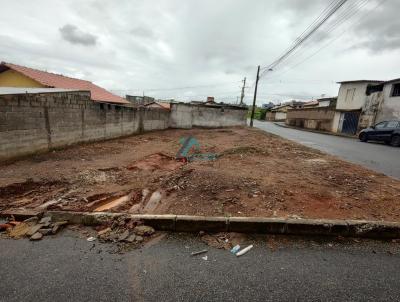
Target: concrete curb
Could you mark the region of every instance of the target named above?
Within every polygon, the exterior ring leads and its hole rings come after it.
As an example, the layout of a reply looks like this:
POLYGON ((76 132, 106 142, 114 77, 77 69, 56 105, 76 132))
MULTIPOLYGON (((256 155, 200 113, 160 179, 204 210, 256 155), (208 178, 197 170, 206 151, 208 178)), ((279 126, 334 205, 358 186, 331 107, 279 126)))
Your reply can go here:
POLYGON ((297 130, 314 133, 329 135, 348 138, 354 139, 358 139, 356 135, 348 135, 337 133, 330 132, 326 131, 322 131, 310 129, 303 128, 291 126, 288 125, 275 122, 274 123, 274 124, 280 127, 292 129, 297 130))
POLYGON ((55 220, 67 220, 73 223, 89 225, 97 225, 112 221, 114 219, 122 217, 144 221, 145 224, 153 227, 157 230, 164 231, 187 232, 197 232, 201 231, 212 232, 230 232, 276 234, 305 235, 313 235, 355 237, 387 239, 395 239, 400 238, 400 223, 391 222, 352 220, 299 219, 271 218, 249 217, 210 217, 196 216, 174 215, 136 215, 121 213, 96 213, 74 212, 50 211, 44 214, 50 216, 55 220))

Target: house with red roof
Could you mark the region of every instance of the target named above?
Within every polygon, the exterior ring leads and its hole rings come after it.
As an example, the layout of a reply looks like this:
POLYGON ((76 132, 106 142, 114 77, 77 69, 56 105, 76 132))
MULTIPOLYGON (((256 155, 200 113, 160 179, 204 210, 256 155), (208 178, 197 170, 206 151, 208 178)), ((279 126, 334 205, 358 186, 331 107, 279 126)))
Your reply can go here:
POLYGON ((91 95, 91 99, 95 102, 119 104, 124 105, 130 103, 122 97, 113 94, 105 89, 98 86, 89 81, 69 77, 58 74, 52 73, 31 68, 4 62, 0 62, 0 87, 13 87, 36 88, 51 88, 68 89, 84 91, 90 91, 91 95))

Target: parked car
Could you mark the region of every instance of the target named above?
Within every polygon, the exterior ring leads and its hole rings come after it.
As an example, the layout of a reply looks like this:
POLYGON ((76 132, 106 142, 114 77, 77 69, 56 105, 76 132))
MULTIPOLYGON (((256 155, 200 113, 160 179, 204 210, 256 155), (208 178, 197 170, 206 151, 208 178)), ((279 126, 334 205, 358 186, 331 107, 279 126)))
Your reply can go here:
POLYGON ((382 141, 393 146, 400 146, 400 120, 393 120, 391 121, 384 121, 363 130, 359 134, 359 139, 364 142, 370 141, 382 141))

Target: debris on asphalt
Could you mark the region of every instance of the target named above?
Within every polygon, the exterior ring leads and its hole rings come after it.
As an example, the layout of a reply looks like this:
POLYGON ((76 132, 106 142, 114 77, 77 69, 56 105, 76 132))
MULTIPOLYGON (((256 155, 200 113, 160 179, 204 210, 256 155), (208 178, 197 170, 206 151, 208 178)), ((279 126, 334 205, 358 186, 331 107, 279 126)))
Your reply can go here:
POLYGON ((104 229, 99 231, 98 232, 97 234, 99 237, 104 235, 112 231, 113 230, 109 227, 108 227, 104 229))
POLYGON ((231 253, 236 254, 240 249, 240 245, 237 245, 233 247, 230 251, 231 253))
POLYGON ((43 217, 39 222, 39 224, 41 224, 45 226, 49 226, 51 222, 51 217, 49 216, 45 216, 47 217, 43 217))
POLYGON ((34 224, 33 222, 23 222, 13 227, 15 228, 10 229, 9 234, 10 237, 16 239, 24 237, 30 229, 34 224))
POLYGON ((38 232, 43 226, 44 225, 38 224, 33 226, 26 232, 27 237, 28 236, 31 236, 38 232))
POLYGON ((43 238, 43 234, 39 233, 41 232, 37 232, 31 236, 30 239, 31 240, 33 241, 40 240, 43 238))
POLYGON ((52 234, 52 229, 50 228, 42 228, 37 231, 42 234, 44 236, 46 236, 52 234))
POLYGON ((149 226, 141 225, 136 227, 135 227, 133 231, 136 234, 142 236, 150 236, 154 234, 155 232, 154 228, 149 226))
POLYGON ((237 258, 238 257, 241 256, 245 254, 253 248, 253 245, 250 245, 245 248, 236 253, 237 258))
POLYGON ((192 251, 191 256, 194 256, 206 253, 209 251, 206 249, 204 250, 193 252, 192 251))
POLYGON ((125 230, 122 234, 119 235, 118 240, 119 241, 125 241, 129 236, 130 238, 130 234, 129 230, 125 230))
POLYGON ((0 224, 0 232, 5 231, 9 228, 12 228, 13 226, 11 224, 7 223, 3 224, 0 224))
POLYGON ((120 216, 115 218, 111 221, 104 225, 100 228, 96 228, 98 240, 102 242, 118 243, 121 247, 120 251, 124 250, 129 249, 129 246, 133 247, 137 246, 146 241, 150 240, 154 237, 155 231, 152 227, 144 225, 141 221, 131 218, 127 216, 120 216))
POLYGON ((200 239, 208 245, 212 247, 220 249, 231 250, 235 245, 239 245, 242 242, 246 241, 247 237, 245 234, 243 234, 231 232, 232 233, 224 233, 208 234, 204 234, 200 239))
POLYGON ((208 256, 206 256, 202 257, 203 260, 207 261, 208 260, 208 256))
POLYGON ((40 240, 44 236, 55 234, 59 231, 61 227, 68 224, 68 221, 52 222, 51 217, 47 216, 39 220, 39 217, 34 216, 21 222, 19 221, 12 220, 7 223, 7 225, 11 226, 7 228, 8 236, 12 238, 17 239, 24 237, 28 237, 32 240, 40 240))
POLYGON ((88 242, 92 242, 96 240, 96 238, 91 236, 92 237, 88 237, 87 240, 88 242))

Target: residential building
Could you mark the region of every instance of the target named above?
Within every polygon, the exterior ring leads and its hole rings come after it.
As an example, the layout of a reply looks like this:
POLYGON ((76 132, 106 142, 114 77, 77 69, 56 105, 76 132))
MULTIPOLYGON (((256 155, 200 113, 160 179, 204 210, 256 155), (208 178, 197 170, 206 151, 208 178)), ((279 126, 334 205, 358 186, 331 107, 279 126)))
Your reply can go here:
POLYGON ((318 107, 336 107, 337 98, 336 97, 333 97, 329 98, 323 98, 317 99, 318 103, 318 107))
POLYGON ((282 104, 284 105, 279 105, 272 108, 271 111, 267 112, 266 119, 266 120, 271 121, 285 121, 286 119, 287 114, 288 110, 293 108, 292 106, 287 104, 282 104))
POLYGON ((302 107, 306 108, 310 108, 319 107, 319 104, 318 100, 314 100, 304 103, 304 106, 302 107))
POLYGON ((292 100, 290 101, 285 102, 281 105, 289 105, 294 109, 300 109, 304 107, 305 102, 303 101, 292 100))
POLYGON ((358 80, 356 81, 349 81, 339 82, 340 86, 336 106, 336 112, 333 121, 332 131, 347 134, 356 134, 358 128, 359 120, 362 109, 366 103, 367 97, 366 91, 369 86, 378 85, 383 83, 383 81, 369 80, 358 80))
POLYGON ((0 65, 0 87, 40 88, 52 88, 67 89, 83 91, 90 91, 91 99, 95 102, 119 104, 125 105, 130 103, 123 98, 114 94, 88 81, 64 76, 62 75, 43 71, 14 64, 3 62, 0 65))
POLYGON ((383 121, 400 119, 400 79, 395 79, 376 85, 371 85, 367 88, 366 95, 366 101, 362 109, 358 129, 359 130, 369 127, 383 121))
POLYGON ((268 103, 262 104, 262 109, 268 109, 266 110, 271 109, 276 105, 274 103, 270 102, 268 103))

